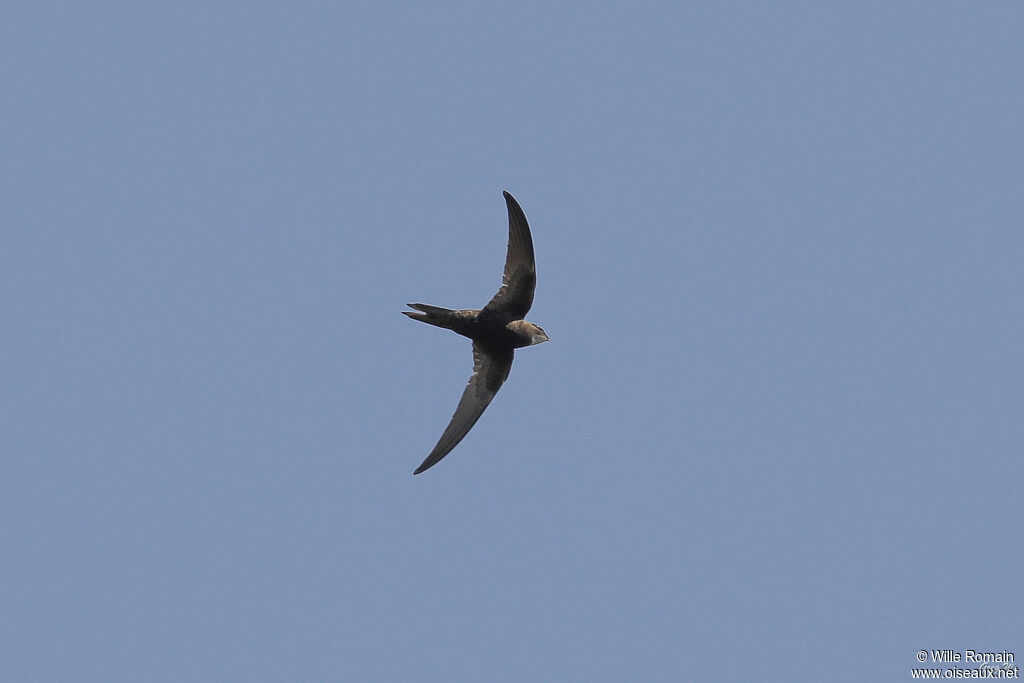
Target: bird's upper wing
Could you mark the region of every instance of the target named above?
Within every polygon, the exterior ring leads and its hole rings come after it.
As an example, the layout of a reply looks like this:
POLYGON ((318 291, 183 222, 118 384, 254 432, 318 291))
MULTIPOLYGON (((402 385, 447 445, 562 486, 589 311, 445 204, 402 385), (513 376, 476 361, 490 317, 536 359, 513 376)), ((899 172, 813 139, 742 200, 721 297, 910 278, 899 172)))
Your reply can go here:
POLYGON ((533 301, 536 282, 536 272, 533 243, 527 219, 517 201, 507 191, 503 193, 507 205, 509 220, 509 238, 502 287, 485 308, 510 314, 517 319, 523 318, 529 310, 533 301))
POLYGON ((413 474, 418 474, 433 466, 448 454, 464 437, 480 417, 508 376, 513 360, 513 349, 495 350, 484 347, 477 342, 473 342, 474 373, 471 377, 454 414, 449 424, 432 451, 413 474))

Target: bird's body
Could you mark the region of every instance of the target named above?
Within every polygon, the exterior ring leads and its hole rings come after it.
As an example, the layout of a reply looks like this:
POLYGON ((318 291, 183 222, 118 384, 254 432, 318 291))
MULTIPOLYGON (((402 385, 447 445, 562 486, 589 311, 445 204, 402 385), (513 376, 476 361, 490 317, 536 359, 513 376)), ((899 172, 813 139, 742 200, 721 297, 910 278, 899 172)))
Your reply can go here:
POLYGON ((410 317, 437 326, 452 330, 461 335, 488 346, 506 346, 512 348, 519 348, 532 345, 539 327, 524 320, 507 320, 506 317, 488 309, 476 309, 454 310, 421 304, 408 304, 422 313, 402 312, 410 317))
POLYGON ((418 474, 437 463, 455 447, 477 421, 509 374, 515 349, 548 341, 548 337, 540 327, 523 319, 532 304, 536 280, 532 237, 524 214, 516 201, 508 192, 504 192, 509 216, 509 241, 502 288, 483 309, 454 310, 423 304, 407 304, 418 312, 402 311, 411 318, 448 329, 473 340, 474 371, 450 423, 431 453, 413 474, 418 474))

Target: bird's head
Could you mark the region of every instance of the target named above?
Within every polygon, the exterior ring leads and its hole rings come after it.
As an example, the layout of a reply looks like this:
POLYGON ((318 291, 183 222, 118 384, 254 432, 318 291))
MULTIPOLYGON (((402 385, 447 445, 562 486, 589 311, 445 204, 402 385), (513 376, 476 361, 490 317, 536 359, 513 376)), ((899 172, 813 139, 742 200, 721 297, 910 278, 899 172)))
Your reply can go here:
POLYGON ((507 329, 514 333, 516 339, 513 345, 517 348, 539 344, 550 340, 542 328, 535 324, 524 320, 516 320, 507 324, 507 329))
POLYGON ((530 327, 528 329, 530 336, 530 345, 534 345, 549 341, 549 337, 540 326, 530 323, 530 327))

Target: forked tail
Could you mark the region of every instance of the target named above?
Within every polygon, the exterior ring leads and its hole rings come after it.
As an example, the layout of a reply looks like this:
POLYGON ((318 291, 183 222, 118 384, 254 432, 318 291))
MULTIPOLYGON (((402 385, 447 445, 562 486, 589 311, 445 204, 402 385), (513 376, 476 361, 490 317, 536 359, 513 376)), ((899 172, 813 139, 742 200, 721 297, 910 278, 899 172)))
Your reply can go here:
POLYGON ((416 303, 409 303, 408 306, 422 312, 417 312, 403 311, 402 313, 413 319, 444 328, 451 329, 450 323, 455 312, 451 309, 416 303))

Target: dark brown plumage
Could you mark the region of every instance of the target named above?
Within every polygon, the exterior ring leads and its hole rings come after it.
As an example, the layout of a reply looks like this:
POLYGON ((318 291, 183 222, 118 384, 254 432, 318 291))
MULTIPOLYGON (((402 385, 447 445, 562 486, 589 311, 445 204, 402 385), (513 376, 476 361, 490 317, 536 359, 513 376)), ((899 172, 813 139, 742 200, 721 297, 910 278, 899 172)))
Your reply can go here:
POLYGON ((432 451, 413 474, 419 474, 439 462, 460 442, 480 417, 508 376, 513 361, 514 349, 549 341, 548 337, 540 327, 523 319, 533 302, 536 279, 533 243, 527 219, 516 200, 507 192, 503 192, 507 205, 509 220, 509 239, 502 287, 483 309, 452 310, 423 304, 407 304, 419 312, 402 311, 411 318, 452 330, 473 340, 474 371, 450 422, 432 451))

